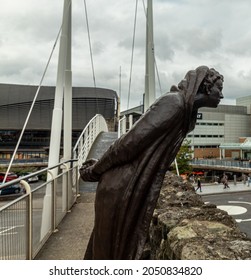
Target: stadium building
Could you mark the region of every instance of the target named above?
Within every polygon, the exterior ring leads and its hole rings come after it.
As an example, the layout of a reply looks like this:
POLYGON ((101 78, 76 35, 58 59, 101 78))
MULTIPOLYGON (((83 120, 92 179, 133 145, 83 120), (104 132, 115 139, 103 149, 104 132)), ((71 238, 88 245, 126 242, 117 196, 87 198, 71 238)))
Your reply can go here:
MULTIPOLYGON (((0 158, 5 159, 10 158, 16 145, 37 90, 37 86, 2 84, 0 84, 0 158)), ((103 115, 107 121, 110 130, 115 130, 118 110, 118 97, 116 92, 110 89, 82 87, 73 87, 72 92, 73 97, 72 104, 72 133, 73 145, 88 122, 93 117, 98 113, 103 115)), ((47 157, 50 138, 51 125, 55 94, 55 87, 43 86, 40 90, 32 112, 24 134, 18 150, 17 158, 22 159, 28 158, 47 157)))

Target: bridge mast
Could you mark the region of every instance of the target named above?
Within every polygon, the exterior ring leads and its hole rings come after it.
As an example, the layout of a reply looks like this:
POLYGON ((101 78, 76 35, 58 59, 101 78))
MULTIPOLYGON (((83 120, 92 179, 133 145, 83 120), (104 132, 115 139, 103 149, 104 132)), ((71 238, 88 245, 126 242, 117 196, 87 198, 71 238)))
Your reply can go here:
MULTIPOLYGON (((71 0, 64 0, 64 6, 62 28, 60 40, 59 54, 58 61, 58 67, 54 106, 52 119, 51 132, 49 155, 48 164, 49 167, 55 165, 59 162, 61 139, 62 122, 63 114, 63 98, 64 100, 64 142, 67 146, 66 159, 71 159, 71 146, 69 149, 69 144, 71 145, 71 140, 69 142, 69 138, 71 139, 71 133, 69 129, 71 130, 71 107, 72 101, 71 76, 71 0)), ((64 154, 65 157, 65 151, 64 154)))
MULTIPOLYGON (((72 142, 72 83, 71 60, 71 12, 72 0, 64 0, 63 17, 60 41, 58 62, 57 79, 56 85, 54 106, 52 118, 51 130, 50 147, 49 152, 48 167, 50 167, 58 164, 60 160, 60 155, 61 137, 63 113, 63 100, 64 102, 64 155, 63 153, 64 160, 71 159, 72 142)), ((42 218, 40 237, 41 241, 43 239, 51 225, 52 221, 52 217, 50 216, 52 205, 52 200, 51 196, 52 192, 52 187, 50 183, 47 183, 46 192, 43 203, 42 218)), ((56 168, 47 173, 47 182, 56 177, 58 173, 58 168, 56 168)), ((67 189, 65 186, 62 191, 64 196, 66 196, 67 189)), ((62 209, 66 209, 66 205, 62 205, 62 209)))
POLYGON ((68 160, 72 159, 72 77, 71 56, 72 41, 71 34, 71 26, 72 18, 71 20, 72 12, 72 8, 71 1, 68 0, 69 4, 68 18, 67 33, 67 52, 66 61, 65 78, 64 99, 64 131, 63 156, 64 160, 68 160))
POLYGON ((146 111, 155 100, 156 99, 155 92, 155 67, 154 50, 153 29, 153 15, 152 0, 148 0, 147 2, 147 6, 146 27, 146 55, 145 76, 145 85, 144 106, 144 112, 146 111))

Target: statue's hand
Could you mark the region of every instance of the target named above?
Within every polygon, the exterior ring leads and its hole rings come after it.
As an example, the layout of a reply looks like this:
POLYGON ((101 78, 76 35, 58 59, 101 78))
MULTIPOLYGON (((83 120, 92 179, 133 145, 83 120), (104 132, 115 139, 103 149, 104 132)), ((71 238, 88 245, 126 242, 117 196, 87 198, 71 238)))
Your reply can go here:
POLYGON ((94 166, 98 160, 94 159, 90 159, 86 161, 82 164, 82 166, 79 171, 82 179, 84 181, 94 182, 99 181, 100 177, 100 175, 99 175, 94 172, 93 171, 94 166))

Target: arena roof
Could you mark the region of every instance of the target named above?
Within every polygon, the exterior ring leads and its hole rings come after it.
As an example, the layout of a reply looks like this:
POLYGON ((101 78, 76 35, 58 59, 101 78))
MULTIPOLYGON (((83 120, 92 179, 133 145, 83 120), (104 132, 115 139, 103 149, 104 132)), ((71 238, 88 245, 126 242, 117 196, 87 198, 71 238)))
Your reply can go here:
MULTIPOLYGON (((18 103, 23 103, 28 102, 32 102, 38 88, 38 86, 23 85, 13 84, 0 84, 0 106, 18 103)), ((118 98, 116 91, 109 89, 102 88, 82 87, 73 87, 72 91, 73 95, 73 98, 83 97, 88 98, 104 98, 113 99, 117 100, 118 98)), ((42 100, 54 99, 55 95, 55 87, 51 86, 42 86, 38 95, 37 101, 42 100)))
MULTIPOLYGON (((72 87, 72 118, 73 130, 82 130, 89 120, 98 113, 104 116, 105 119, 113 119, 117 112, 118 98, 117 93, 113 90, 102 88, 80 87, 72 87)), ((0 84, 0 129, 5 130, 19 130, 22 128, 38 88, 37 86, 22 85, 0 84)), ((55 87, 43 86, 41 88, 26 129, 39 130, 50 130, 51 126, 52 114, 54 106, 55 92, 55 87)))

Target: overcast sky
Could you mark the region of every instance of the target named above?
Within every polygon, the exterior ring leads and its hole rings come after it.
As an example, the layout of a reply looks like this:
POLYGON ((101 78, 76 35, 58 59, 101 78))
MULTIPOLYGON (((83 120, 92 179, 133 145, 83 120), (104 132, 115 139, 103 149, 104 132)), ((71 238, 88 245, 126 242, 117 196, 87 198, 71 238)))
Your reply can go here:
MULTIPOLYGON (((200 65, 206 65, 214 68, 224 75, 224 99, 221 104, 234 104, 237 97, 251 95, 251 0, 153 0, 155 54, 162 93, 169 91, 171 85, 179 83, 189 69, 193 69, 200 65)), ((38 85, 43 73, 62 21, 63 0, 0 0, 0 83, 6 83, 38 85)), ((128 96, 133 34, 136 0, 86 0, 93 54, 96 83, 97 87, 103 87, 113 89, 119 93, 119 75, 121 67, 121 101, 122 109, 126 109, 128 96)), ((84 0, 73 0, 73 48, 72 52, 73 86, 94 86, 93 80, 85 16, 84 0)), ((144 91, 145 59, 145 15, 143 1, 139 0, 138 7, 135 45, 132 71, 131 90, 129 107, 136 106, 142 103, 142 95, 144 91)), ((56 85, 58 50, 57 46, 45 77, 43 85, 56 85)), ((157 77, 156 79, 157 98, 161 93, 157 77)))

